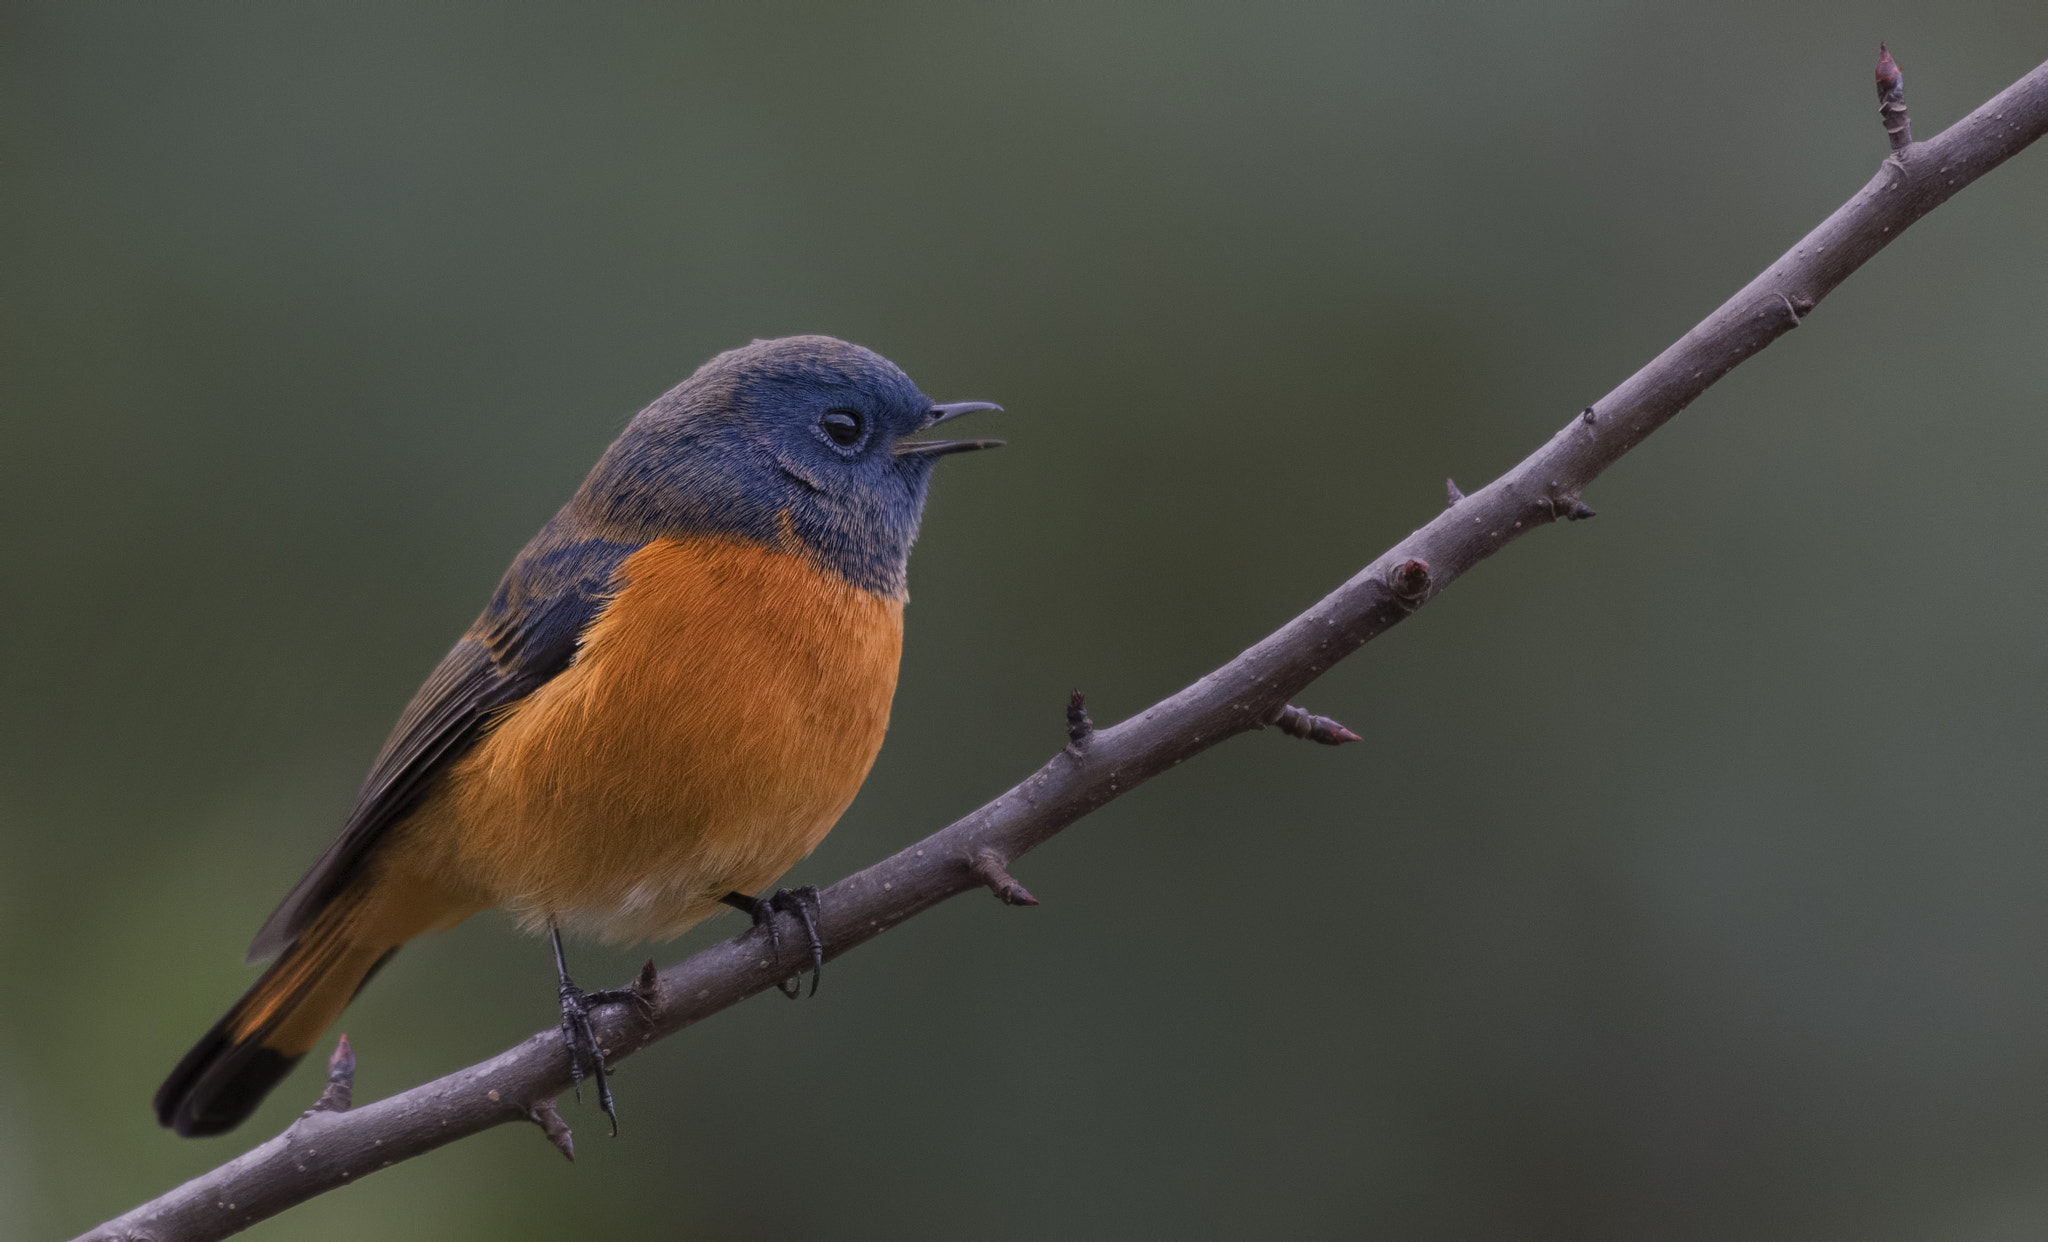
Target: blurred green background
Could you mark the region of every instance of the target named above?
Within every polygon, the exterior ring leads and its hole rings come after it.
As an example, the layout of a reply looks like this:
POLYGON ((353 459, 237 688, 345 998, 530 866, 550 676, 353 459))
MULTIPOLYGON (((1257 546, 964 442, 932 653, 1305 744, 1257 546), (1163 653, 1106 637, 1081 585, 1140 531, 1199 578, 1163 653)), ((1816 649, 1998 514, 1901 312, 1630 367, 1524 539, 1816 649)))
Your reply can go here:
MULTIPOLYGON (((827 331, 883 350, 939 399, 999 399, 1004 453, 946 463, 925 523, 894 730, 861 799, 795 880, 827 882, 972 809, 1057 748, 1070 687, 1112 722, 1229 658, 1440 509, 1444 475, 1482 484, 1663 347, 1867 180, 1885 152, 1869 70, 1882 37, 1904 65, 1917 132, 1929 137, 2048 55, 2048 11, 2036 0, 1936 4, 363 6, 9 5, 0 15, 0 1238, 65 1236, 274 1134, 318 1089, 309 1063, 231 1138, 182 1142, 154 1126, 148 1098, 173 1061, 253 976, 240 957, 255 926, 336 831, 370 758, 417 683, 629 415, 716 351, 758 336, 827 331)), ((265 1239, 1303 1237, 2004 1239, 2048 1236, 2048 551, 2048 149, 1996 173, 1902 238, 1776 347, 1729 378, 1588 494, 1602 517, 1523 542, 1302 696, 1366 737, 1341 752, 1247 736, 1110 806, 1016 868, 1043 906, 955 901, 842 961, 814 1003, 756 999, 627 1064, 617 1142, 581 1107, 577 1165, 510 1126, 399 1167, 251 1231, 265 1239)), ((345 1018, 371 1099, 469 1063, 552 1021, 548 953, 493 914, 403 953, 345 1018)), ((639 957, 582 947, 585 983, 622 980, 639 957)), ((740 925, 734 915, 658 951, 665 962, 740 925)))

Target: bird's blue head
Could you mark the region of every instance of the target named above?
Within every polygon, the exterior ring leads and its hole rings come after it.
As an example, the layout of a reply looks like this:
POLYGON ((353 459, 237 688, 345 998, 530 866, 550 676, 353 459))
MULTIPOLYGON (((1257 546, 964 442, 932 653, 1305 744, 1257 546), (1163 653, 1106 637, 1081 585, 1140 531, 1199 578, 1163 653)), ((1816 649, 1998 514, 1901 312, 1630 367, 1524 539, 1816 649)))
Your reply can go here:
POLYGON ((934 405, 896 365, 865 348, 821 335, 764 340, 720 354, 636 416, 586 480, 571 507, 612 536, 640 539, 697 534, 727 535, 777 545, 792 541, 855 586, 894 598, 904 596, 908 554, 918 529, 934 463, 941 455, 999 445, 1001 441, 913 438, 937 424, 968 412, 1000 408, 984 401, 934 405))

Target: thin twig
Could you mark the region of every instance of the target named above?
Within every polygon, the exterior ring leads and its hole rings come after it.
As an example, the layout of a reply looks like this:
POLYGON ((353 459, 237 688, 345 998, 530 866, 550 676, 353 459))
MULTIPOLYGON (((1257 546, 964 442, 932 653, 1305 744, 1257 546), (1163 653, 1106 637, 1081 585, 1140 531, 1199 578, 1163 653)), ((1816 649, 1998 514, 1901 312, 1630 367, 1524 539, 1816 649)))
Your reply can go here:
POLYGON ((1287 735, 1331 746, 1362 740, 1360 736, 1336 720, 1311 713, 1300 707, 1290 704, 1281 706, 1268 723, 1287 735))
POLYGON ((1079 747, 1087 741, 1096 728, 1086 710, 1084 696, 1081 690, 1077 689, 1071 693, 1066 715, 1068 739, 1072 746, 1079 747))
MULTIPOLYGON (((1089 812, 1219 742, 1258 726, 1336 662, 1397 623, 1474 566, 1536 527, 1567 516, 1584 487, 1728 372, 1790 329, 1848 276, 1914 222, 2048 131, 2048 64, 2043 64, 1937 138, 1896 149, 1870 183, 1742 290, 1610 394, 1571 419, 1547 444, 1501 477, 1445 510, 1311 608, 1226 665, 1131 719, 1080 736, 1024 781, 960 821, 825 890, 818 928, 827 958, 837 956, 950 897, 985 883, 961 859, 1020 857, 1089 812)), ((545 1119, 544 1105, 571 1085, 559 1030, 550 1028, 494 1058, 395 1096, 342 1113, 314 1113, 248 1153, 85 1235, 89 1238, 193 1242, 220 1238, 334 1187, 501 1123, 545 1119)), ((650 1022, 609 1007, 594 1022, 613 1061, 774 985, 779 975, 766 949, 768 929, 760 927, 661 971, 650 1022)))
POLYGON ((1891 56, 1885 44, 1880 42, 1880 55, 1875 71, 1875 83, 1880 102, 1880 118, 1887 132, 1891 148, 1894 153, 1903 151, 1912 144, 1910 117, 1904 99, 1902 71, 1891 56))
POLYGON ((1018 906, 1034 906, 1039 904, 1038 900, 1018 881, 1007 872, 1007 861, 991 849, 983 849, 970 861, 969 870, 973 876, 1006 904, 1018 906))
POLYGON ((559 1114, 554 1097, 537 1102, 526 1111, 526 1117, 541 1129, 545 1138, 568 1160, 573 1163, 575 1159, 573 1132, 559 1114))
POLYGON ((311 1112, 347 1112, 351 1106, 356 1061, 346 1033, 339 1036, 336 1047, 329 1060, 327 1083, 321 1095, 312 1106, 311 1112))

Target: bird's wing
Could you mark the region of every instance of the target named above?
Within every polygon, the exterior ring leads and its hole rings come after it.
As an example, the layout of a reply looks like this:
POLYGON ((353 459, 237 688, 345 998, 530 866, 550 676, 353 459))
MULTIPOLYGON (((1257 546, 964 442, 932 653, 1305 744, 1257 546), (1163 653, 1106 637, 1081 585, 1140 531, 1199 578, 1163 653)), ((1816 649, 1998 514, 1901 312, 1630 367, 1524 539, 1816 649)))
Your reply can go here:
POLYGON ((434 779, 479 740, 494 712, 525 697, 572 663, 585 628, 601 613, 615 588, 614 575, 636 546, 602 539, 561 539, 550 525, 514 562, 483 615, 439 663, 403 713, 373 765, 340 836, 293 889, 259 931, 248 953, 252 961, 281 951, 351 881, 390 828, 419 805, 434 779))

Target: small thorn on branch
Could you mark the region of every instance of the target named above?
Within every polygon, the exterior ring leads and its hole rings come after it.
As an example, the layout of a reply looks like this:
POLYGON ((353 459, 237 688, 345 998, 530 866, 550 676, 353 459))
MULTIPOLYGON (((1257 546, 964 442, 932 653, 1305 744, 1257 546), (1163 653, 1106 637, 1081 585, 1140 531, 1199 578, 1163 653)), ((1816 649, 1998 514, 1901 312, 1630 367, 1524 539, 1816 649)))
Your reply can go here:
POLYGON ((1582 421, 1588 424, 1592 424, 1596 422, 1598 417, 1595 407, 1591 405, 1587 405, 1581 412, 1580 417, 1582 421))
POLYGON ((1023 885, 1007 872, 1004 860, 993 850, 985 848, 977 853, 969 865, 970 872, 999 899, 1006 904, 1016 906, 1034 906, 1040 903, 1023 885))
POLYGON ((1326 745, 1334 746, 1363 740, 1360 736, 1332 718, 1313 714, 1298 706, 1290 704, 1282 706, 1267 723, 1290 736, 1326 745))
POLYGON ((1879 59, 1875 69, 1876 88, 1880 101, 1880 116, 1894 153, 1900 152, 1913 143, 1910 120, 1904 99, 1902 71, 1891 56, 1885 44, 1881 42, 1879 59))
POLYGON ((1554 508, 1559 516, 1568 521, 1578 521, 1596 517, 1598 513, 1577 497, 1563 497, 1554 501, 1554 508))
POLYGON ((1076 745, 1084 743, 1092 734, 1095 727, 1086 710, 1084 696, 1080 690, 1075 689, 1071 694, 1066 713, 1068 741, 1076 745))
POLYGON ((1459 488, 1453 479, 1447 477, 1445 481, 1447 496, 1447 507, 1453 506, 1465 498, 1465 494, 1459 488))
POLYGON ((527 1109, 526 1117, 540 1127, 548 1141, 572 1163, 575 1159, 573 1133, 557 1112, 555 1099, 546 1099, 527 1109))
POLYGON ((1409 559, 1394 567, 1388 575, 1388 585, 1396 600, 1411 611, 1425 601, 1432 586, 1429 565, 1421 559, 1409 559))
POLYGON ((659 1001, 660 989, 659 975, 654 959, 650 957, 644 964, 632 986, 632 991, 650 1006, 659 1001))
POLYGON ((346 1112, 351 1108, 353 1077, 356 1067, 356 1060, 346 1033, 342 1034, 329 1060, 327 1081, 324 1090, 308 1112, 346 1112))

